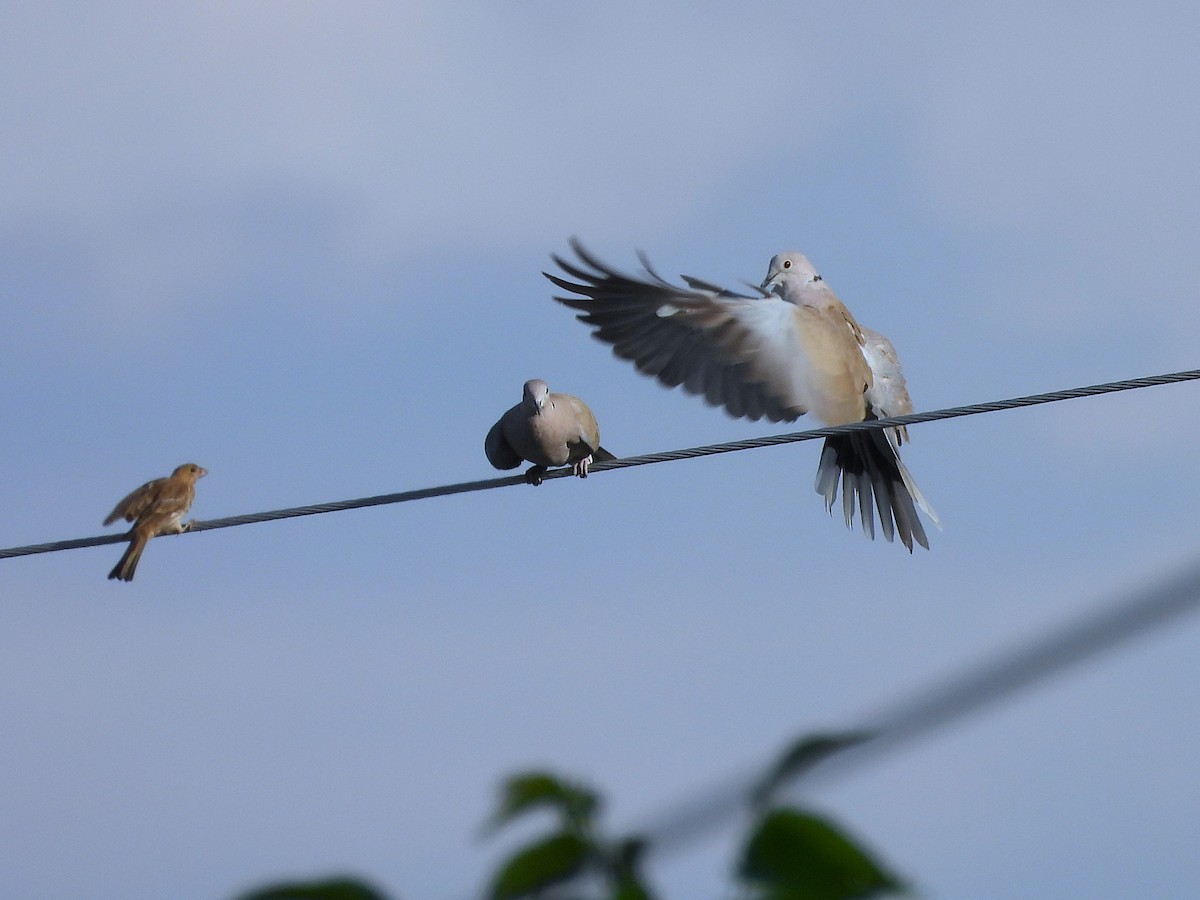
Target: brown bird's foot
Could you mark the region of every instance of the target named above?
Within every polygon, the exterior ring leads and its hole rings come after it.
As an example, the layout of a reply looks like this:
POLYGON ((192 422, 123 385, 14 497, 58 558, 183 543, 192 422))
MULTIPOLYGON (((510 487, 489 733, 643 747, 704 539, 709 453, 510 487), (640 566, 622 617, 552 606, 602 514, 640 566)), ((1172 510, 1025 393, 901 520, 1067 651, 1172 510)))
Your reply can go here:
POLYGON ((573 468, 574 474, 580 478, 587 478, 590 466, 593 460, 592 456, 588 455, 574 464, 573 468))
POLYGON ((547 470, 547 466, 534 465, 524 473, 525 480, 530 484, 534 486, 540 486, 544 480, 543 475, 547 470))
POLYGON ((186 522, 181 524, 179 527, 179 533, 183 533, 191 531, 196 522, 196 519, 191 519, 186 522))

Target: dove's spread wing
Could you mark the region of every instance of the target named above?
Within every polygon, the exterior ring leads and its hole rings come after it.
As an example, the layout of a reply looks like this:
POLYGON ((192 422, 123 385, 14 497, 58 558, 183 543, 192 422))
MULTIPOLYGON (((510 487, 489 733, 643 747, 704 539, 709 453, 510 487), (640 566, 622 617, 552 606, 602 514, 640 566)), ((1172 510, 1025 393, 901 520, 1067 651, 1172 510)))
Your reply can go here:
POLYGON ((871 375, 847 325, 819 310, 804 308, 763 292, 756 296, 741 295, 695 279, 686 279, 688 287, 675 286, 659 277, 647 266, 647 278, 633 277, 609 268, 572 242, 583 268, 555 257, 556 262, 574 281, 546 273, 551 282, 578 296, 555 298, 580 313, 578 318, 594 328, 594 337, 612 345, 615 354, 634 362, 638 369, 670 387, 680 386, 739 417, 790 422, 811 410, 826 423, 858 421, 864 417, 863 391, 871 375))

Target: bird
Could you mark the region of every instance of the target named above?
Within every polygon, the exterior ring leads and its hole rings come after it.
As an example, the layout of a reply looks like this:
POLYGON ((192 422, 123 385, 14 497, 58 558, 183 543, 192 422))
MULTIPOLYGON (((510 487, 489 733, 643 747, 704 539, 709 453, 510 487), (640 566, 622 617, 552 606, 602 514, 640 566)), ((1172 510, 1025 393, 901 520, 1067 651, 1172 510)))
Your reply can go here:
MULTIPOLYGON (((593 337, 612 346, 613 353, 669 388, 678 386, 735 417, 789 423, 810 412, 825 425, 837 425, 911 413, 912 404, 894 346, 883 334, 862 327, 801 252, 780 253, 771 258, 766 278, 747 295, 686 275, 682 287, 659 276, 644 253, 638 253, 646 275, 629 275, 608 267, 575 239, 570 240, 578 263, 551 254, 562 274, 542 272, 556 287, 570 293, 553 299, 577 312, 577 318, 592 328, 593 337)), ((939 528, 941 522, 900 459, 899 447, 908 437, 904 428, 865 430, 826 438, 814 483, 831 514, 841 482, 843 515, 850 529, 857 509, 865 536, 874 539, 874 505, 886 540, 897 534, 911 554, 914 541, 928 550, 928 540, 916 506, 939 528)))
POLYGON ((525 474, 526 480, 535 485, 541 484, 547 467, 571 464, 575 475, 586 479, 591 463, 610 461, 617 458, 600 445, 599 429, 593 413, 580 398, 564 393, 551 392, 546 382, 540 379, 531 379, 524 384, 521 402, 508 409, 492 427, 485 438, 484 447, 487 458, 496 469, 512 469, 527 461, 534 464, 525 474))
POLYGON ((140 558, 149 540, 158 535, 183 532, 191 528, 191 522, 183 523, 182 519, 194 501, 196 481, 207 474, 207 470, 193 463, 186 463, 175 468, 170 476, 154 479, 142 485, 121 500, 103 522, 105 527, 120 519, 135 523, 131 529, 129 545, 107 578, 132 582, 140 558))

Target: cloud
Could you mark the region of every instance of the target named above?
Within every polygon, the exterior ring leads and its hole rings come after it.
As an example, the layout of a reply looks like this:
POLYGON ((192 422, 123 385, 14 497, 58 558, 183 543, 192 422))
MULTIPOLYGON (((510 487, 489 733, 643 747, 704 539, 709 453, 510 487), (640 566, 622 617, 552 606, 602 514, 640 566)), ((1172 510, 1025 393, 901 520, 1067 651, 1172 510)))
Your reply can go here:
POLYGON ((0 175, 0 198, 10 220, 50 210, 107 223, 156 199, 192 199, 241 190, 256 178, 290 179, 341 192, 359 211, 366 241, 400 243, 433 238, 491 240, 580 219, 614 226, 631 218, 661 222, 689 207, 722 170, 782 140, 794 145, 821 139, 808 125, 814 110, 838 107, 840 71, 770 65, 760 43, 772 22, 761 9, 751 25, 726 12, 727 30, 681 9, 565 12, 540 4, 463 13, 433 4, 410 4, 348 18, 339 10, 264 3, 246 7, 156 9, 70 22, 10 11, 5 14, 9 53, 0 70, 14 103, 2 146, 7 158, 21 162, 0 175))

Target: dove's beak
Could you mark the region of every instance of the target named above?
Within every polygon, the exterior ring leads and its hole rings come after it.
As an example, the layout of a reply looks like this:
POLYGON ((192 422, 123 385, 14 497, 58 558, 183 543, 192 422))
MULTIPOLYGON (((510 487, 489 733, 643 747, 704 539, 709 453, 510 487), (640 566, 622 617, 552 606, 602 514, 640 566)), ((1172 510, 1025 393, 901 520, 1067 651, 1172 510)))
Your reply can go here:
POLYGON ((782 274, 782 269, 769 274, 762 282, 759 288, 764 291, 771 291, 777 284, 782 274))

